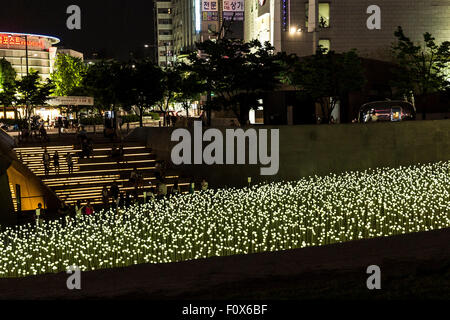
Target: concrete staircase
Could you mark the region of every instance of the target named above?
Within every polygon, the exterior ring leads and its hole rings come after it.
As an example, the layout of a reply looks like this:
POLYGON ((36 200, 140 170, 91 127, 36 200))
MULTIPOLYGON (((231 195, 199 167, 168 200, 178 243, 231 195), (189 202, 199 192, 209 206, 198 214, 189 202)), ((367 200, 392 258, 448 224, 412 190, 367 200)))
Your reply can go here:
MULTIPOLYGON (((130 173, 135 166, 144 178, 144 187, 140 189, 140 197, 143 198, 143 190, 149 190, 157 184, 155 165, 157 156, 150 149, 138 142, 129 141, 124 143, 124 159, 119 163, 110 156, 112 144, 106 140, 95 141, 93 155, 90 159, 80 159, 78 155, 81 150, 75 144, 59 145, 51 144, 47 149, 51 157, 57 150, 60 158, 60 171, 57 175, 51 160, 50 173, 46 177, 42 160, 44 146, 34 146, 20 147, 15 149, 19 159, 50 188, 56 193, 60 200, 69 205, 73 205, 79 200, 84 204, 89 200, 94 204, 102 204, 102 187, 107 185, 108 191, 114 180, 118 185, 121 193, 134 190, 134 185, 129 182, 130 173), (72 155, 74 164, 73 173, 69 174, 65 156, 69 151, 72 155)), ((182 192, 187 192, 189 187, 188 181, 182 181, 177 175, 168 171, 166 175, 166 183, 170 192, 174 183, 178 179, 182 192)))

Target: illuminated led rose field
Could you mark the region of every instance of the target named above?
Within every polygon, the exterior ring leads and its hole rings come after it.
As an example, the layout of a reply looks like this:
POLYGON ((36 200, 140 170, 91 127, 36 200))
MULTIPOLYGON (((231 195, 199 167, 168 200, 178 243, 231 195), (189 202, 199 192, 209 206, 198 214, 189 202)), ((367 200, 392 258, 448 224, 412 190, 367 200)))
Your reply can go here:
POLYGON ((143 263, 162 263, 219 256, 281 250, 328 244, 366 238, 408 233, 450 227, 450 162, 395 169, 386 169, 307 178, 294 182, 273 183, 240 190, 230 189, 181 196, 128 209, 126 213, 118 216, 110 212, 69 222, 65 227, 57 222, 47 223, 40 227, 28 226, 7 229, 0 234, 0 277, 19 277, 36 274, 65 271, 68 266, 77 265, 83 270, 119 267, 143 263))

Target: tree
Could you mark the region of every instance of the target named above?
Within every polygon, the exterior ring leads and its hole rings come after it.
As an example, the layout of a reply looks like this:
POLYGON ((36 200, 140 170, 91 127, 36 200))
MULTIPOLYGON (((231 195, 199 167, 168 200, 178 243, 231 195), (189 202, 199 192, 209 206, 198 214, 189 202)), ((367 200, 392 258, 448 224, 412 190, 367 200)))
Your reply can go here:
POLYGON ((45 82, 41 82, 39 72, 35 71, 31 71, 28 75, 24 76, 22 79, 17 81, 17 88, 19 95, 18 104, 25 106, 25 118, 28 122, 31 128, 31 123, 30 121, 33 109, 38 106, 42 106, 45 105, 48 98, 54 90, 54 86, 51 80, 49 79, 45 82))
MULTIPOLYGON (((422 96, 432 93, 445 90, 449 85, 448 74, 450 66, 450 41, 445 41, 440 44, 437 44, 434 37, 428 32, 423 35, 423 45, 413 43, 409 38, 405 36, 403 29, 399 26, 396 32, 394 33, 397 39, 397 43, 393 44, 392 48, 394 56, 399 68, 394 70, 396 78, 393 85, 399 89, 403 95, 408 95, 414 94, 422 96)), ((426 119, 426 107, 423 110, 423 119, 426 119)))
POLYGON ((122 69, 124 65, 116 61, 103 61, 90 66, 87 70, 82 82, 82 86, 86 89, 87 94, 94 97, 96 106, 100 114, 102 110, 111 110, 116 111, 116 110, 120 104, 119 96, 123 82, 123 77, 121 77, 122 69))
POLYGON ((80 58, 73 57, 69 55, 63 54, 58 54, 55 62, 54 71, 50 77, 53 82, 55 86, 54 95, 59 96, 70 96, 76 93, 80 93, 83 83, 83 79, 87 70, 87 67, 80 58))
POLYGON ((180 74, 179 81, 177 85, 178 89, 174 96, 174 101, 182 105, 186 112, 186 116, 189 117, 189 110, 193 101, 200 100, 201 94, 206 91, 206 87, 204 83, 200 78, 198 74, 193 72, 188 71, 189 67, 183 64, 178 67, 180 74))
POLYGON ((12 105, 15 100, 16 86, 15 79, 16 81, 16 72, 9 61, 3 58, 0 61, 0 104, 4 105, 3 106, 4 116, 5 120, 6 118, 7 107, 12 105))
POLYGON ((329 122, 333 111, 337 103, 346 95, 350 92, 361 89, 365 82, 365 79, 360 59, 355 50, 338 54, 332 51, 327 51, 320 46, 315 55, 303 58, 296 63, 292 71, 288 77, 288 82, 298 88, 302 94, 308 96, 321 106, 325 124, 329 122))
POLYGON ((163 98, 163 87, 161 84, 163 73, 161 69, 153 64, 149 59, 137 62, 131 62, 125 65, 120 75, 122 78, 123 85, 119 99, 125 109, 131 109, 134 105, 139 111, 139 118, 140 126, 143 127, 143 116, 145 111, 163 98))
POLYGON ((214 93, 213 105, 217 105, 226 110, 232 110, 242 125, 247 123, 249 110, 258 106, 258 101, 264 92, 273 91, 281 82, 281 74, 283 70, 283 62, 292 57, 282 53, 274 53, 274 48, 267 41, 263 46, 257 39, 247 43, 236 39, 220 38, 216 41, 208 40, 202 43, 197 43, 197 47, 202 54, 192 53, 189 57, 191 70, 205 81, 207 91, 214 93))
POLYGON ((181 80, 181 75, 180 70, 175 66, 171 66, 173 67, 168 67, 162 70, 162 76, 160 84, 162 89, 163 95, 162 93, 162 98, 157 104, 160 110, 164 115, 163 121, 165 127, 166 124, 166 115, 169 110, 170 103, 175 102, 175 96, 179 88, 179 84, 181 80))

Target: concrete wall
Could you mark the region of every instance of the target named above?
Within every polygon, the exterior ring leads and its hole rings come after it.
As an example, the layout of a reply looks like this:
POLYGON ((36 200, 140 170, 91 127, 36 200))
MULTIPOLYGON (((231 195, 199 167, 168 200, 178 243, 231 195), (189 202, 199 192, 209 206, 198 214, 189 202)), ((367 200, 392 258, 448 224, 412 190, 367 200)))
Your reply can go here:
POLYGON ((16 217, 13 215, 14 209, 10 191, 9 187, 9 183, 7 174, 0 174, 0 226, 8 225, 12 225, 16 221, 16 217))
MULTIPOLYGON (((198 178, 207 177, 211 186, 243 186, 247 184, 247 177, 252 177, 253 182, 284 180, 292 180, 311 175, 324 175, 332 172, 338 173, 350 170, 363 170, 369 168, 388 166, 395 167, 420 163, 425 163, 450 160, 450 120, 439 120, 437 121, 420 121, 397 123, 352 124, 332 125, 314 125, 273 127, 267 126, 259 126, 254 128, 275 129, 280 129, 280 168, 277 176, 260 176, 260 165, 192 165, 172 166, 180 173, 185 176, 198 178)), ((165 159, 171 164, 170 155, 172 148, 176 143, 170 141, 173 128, 140 128, 133 131, 132 136, 146 142, 157 155, 159 159, 165 159)), ((223 133, 225 128, 220 129, 223 133)))
POLYGON ((7 172, 8 167, 11 165, 12 159, 10 156, 14 143, 13 139, 5 132, 0 128, 0 225, 9 225, 15 222, 15 218, 13 215, 14 210, 13 203, 10 190, 8 177, 7 172))
POLYGON ((35 175, 24 165, 19 161, 13 149, 14 145, 14 140, 5 132, 0 129, 0 225, 10 225, 17 222, 17 216, 15 215, 13 202, 10 189, 10 184, 14 186, 18 183, 21 187, 22 205, 22 211, 32 211, 36 209, 38 203, 42 203, 46 209, 56 212, 59 205, 59 201, 55 193, 43 184, 42 180, 35 175))

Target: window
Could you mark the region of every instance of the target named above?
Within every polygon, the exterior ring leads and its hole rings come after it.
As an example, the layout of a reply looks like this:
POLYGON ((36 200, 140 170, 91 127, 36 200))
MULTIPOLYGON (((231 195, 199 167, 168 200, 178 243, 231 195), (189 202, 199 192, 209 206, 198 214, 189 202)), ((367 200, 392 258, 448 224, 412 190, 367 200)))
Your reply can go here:
POLYGON ((159 41, 159 46, 162 47, 167 46, 171 46, 173 45, 173 41, 169 40, 161 40, 163 41, 159 41))
POLYGON ((159 31, 159 35, 172 35, 172 30, 166 29, 160 29, 159 31))
POLYGON ((158 13, 161 14, 170 14, 171 12, 170 13, 170 8, 158 8, 158 13))
MULTIPOLYGON (((319 28, 329 28, 330 26, 330 3, 319 3, 319 17, 318 22, 319 28)), ((305 3, 305 17, 306 27, 308 27, 309 13, 309 3, 305 3)))
POLYGON ((158 24, 172 24, 172 19, 158 19, 158 24))
POLYGON ((330 4, 328 3, 319 3, 319 27, 322 28, 329 28, 330 26, 330 4))
POLYGON ((161 56, 172 56, 172 51, 168 50, 169 51, 162 50, 164 51, 160 51, 159 54, 161 56))
POLYGON ((331 48, 331 41, 328 39, 320 39, 318 43, 318 46, 320 46, 326 50, 327 53, 331 48))

